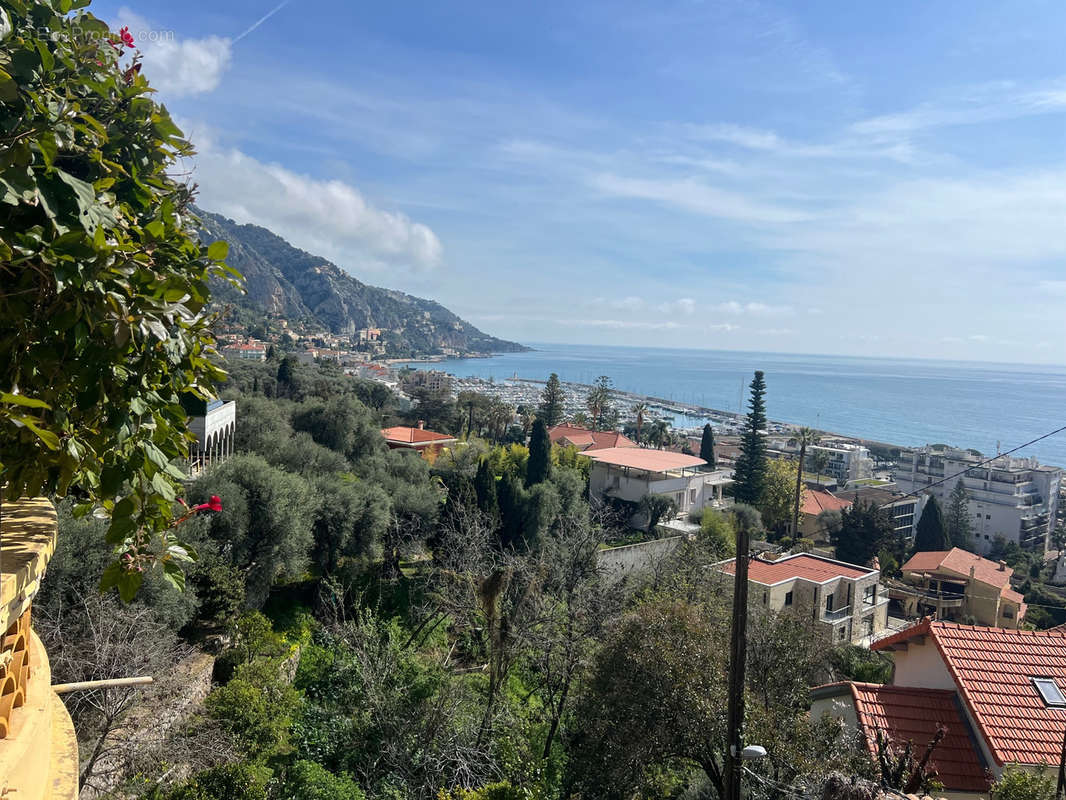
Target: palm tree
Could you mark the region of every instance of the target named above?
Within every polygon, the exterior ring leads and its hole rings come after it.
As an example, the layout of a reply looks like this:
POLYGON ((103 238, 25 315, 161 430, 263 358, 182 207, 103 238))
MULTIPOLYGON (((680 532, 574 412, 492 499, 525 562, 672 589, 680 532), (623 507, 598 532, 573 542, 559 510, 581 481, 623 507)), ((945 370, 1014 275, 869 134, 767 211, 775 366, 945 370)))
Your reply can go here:
POLYGON ((642 444, 642 433, 644 417, 648 410, 648 405, 644 402, 639 402, 632 407, 631 412, 635 415, 636 429, 636 439, 638 444, 642 444))
POLYGON ((649 428, 648 439, 649 443, 654 444, 658 449, 662 449, 671 440, 670 424, 666 420, 656 419, 650 424, 649 428))
POLYGON ((797 430, 791 441, 798 443, 799 447, 799 462, 797 472, 791 533, 794 539, 798 534, 800 500, 802 489, 802 478, 807 446, 815 444, 819 441, 819 436, 816 431, 805 426, 797 430))

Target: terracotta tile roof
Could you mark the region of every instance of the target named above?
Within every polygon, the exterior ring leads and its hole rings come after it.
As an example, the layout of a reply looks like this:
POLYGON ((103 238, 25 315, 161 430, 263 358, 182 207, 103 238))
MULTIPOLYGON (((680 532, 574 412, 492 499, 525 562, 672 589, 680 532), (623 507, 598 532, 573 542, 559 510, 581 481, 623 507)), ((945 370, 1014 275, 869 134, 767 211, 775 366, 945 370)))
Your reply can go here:
POLYGON ((387 441, 403 444, 428 444, 455 441, 453 436, 419 428, 403 426, 396 426, 390 428, 382 429, 381 433, 387 441))
POLYGON ((812 516, 816 516, 824 511, 833 510, 841 510, 852 505, 852 501, 839 498, 829 493, 824 491, 807 488, 803 496, 801 507, 801 513, 812 516))
POLYGON ((877 731, 881 730, 895 746, 902 747, 911 740, 916 758, 920 758, 936 733, 938 723, 946 727, 947 732, 930 757, 930 766, 936 770, 938 780, 950 791, 987 792, 989 785, 987 774, 955 692, 950 690, 931 689, 851 682, 816 688, 813 693, 827 694, 836 689, 841 693, 850 691, 859 725, 872 755, 877 756, 877 731))
POLYGON ((566 425, 558 425, 548 429, 549 441, 572 445, 583 451, 619 447, 638 447, 637 443, 616 431, 593 431, 578 427, 566 425))
MULTIPOLYGON (((757 558, 749 560, 749 580, 766 585, 772 585, 785 581, 799 578, 818 583, 841 577, 856 578, 868 575, 875 570, 808 554, 798 554, 775 561, 767 561, 757 558)), ((735 558, 721 564, 720 569, 729 574, 735 574, 735 558)))
POLYGON ((877 642, 871 647, 878 650, 927 634, 935 644, 978 728, 998 764, 1055 764, 1059 760, 1066 721, 1066 708, 1047 707, 1030 680, 1034 677, 1054 678, 1062 692, 1066 694, 1066 631, 1026 631, 962 625, 926 619, 918 624, 877 642))
POLYGON ((1010 587, 1010 578, 1013 574, 1013 569, 1009 567, 1001 568, 999 563, 981 557, 960 548, 956 547, 948 551, 918 552, 901 567, 902 571, 921 572, 935 572, 939 570, 947 570, 961 577, 969 577, 971 567, 975 569, 974 576, 976 580, 1002 589, 1010 587))
POLYGON ((595 461, 651 472, 660 472, 707 464, 705 460, 697 457, 663 450, 646 449, 635 447, 613 447, 593 450, 586 450, 581 453, 595 461))

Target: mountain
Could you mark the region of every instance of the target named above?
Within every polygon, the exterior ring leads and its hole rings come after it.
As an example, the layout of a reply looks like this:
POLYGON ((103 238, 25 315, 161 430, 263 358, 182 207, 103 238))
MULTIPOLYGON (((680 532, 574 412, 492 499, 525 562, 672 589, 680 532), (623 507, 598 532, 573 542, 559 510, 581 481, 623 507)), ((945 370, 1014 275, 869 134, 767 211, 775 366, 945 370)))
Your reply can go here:
POLYGON ((228 265, 242 273, 245 279, 247 295, 220 282, 213 289, 216 299, 253 313, 278 315, 293 322, 304 321, 316 322, 333 333, 350 334, 364 328, 380 328, 391 353, 417 355, 438 354, 446 347, 469 355, 527 350, 523 345, 489 336, 436 302, 393 290, 366 285, 330 261, 296 248, 269 230, 252 224, 241 224, 217 214, 196 209, 200 222, 200 237, 206 244, 221 239, 229 244, 228 265))

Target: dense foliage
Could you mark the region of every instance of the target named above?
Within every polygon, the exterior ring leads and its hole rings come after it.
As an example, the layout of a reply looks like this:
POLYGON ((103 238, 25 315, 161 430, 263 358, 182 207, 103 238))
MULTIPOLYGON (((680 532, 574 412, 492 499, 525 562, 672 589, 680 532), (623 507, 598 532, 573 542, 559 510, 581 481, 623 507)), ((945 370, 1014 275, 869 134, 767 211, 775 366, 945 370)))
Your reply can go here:
POLYGON ((212 361, 208 281, 234 278, 221 262, 228 250, 222 241, 205 248, 194 238, 189 186, 173 178, 175 163, 193 152, 164 107, 155 102, 136 56, 129 58, 128 43, 87 12, 69 15, 71 0, 12 0, 3 4, 5 36, 0 56, 0 248, 0 362, 5 365, 0 394, 0 474, 9 496, 76 493, 85 512, 96 506, 111 519, 107 539, 130 557, 104 573, 105 585, 118 584, 127 598, 137 589, 147 562, 161 561, 169 576, 181 582, 180 562, 189 555, 168 530, 182 474, 171 462, 186 457, 191 439, 180 400, 185 392, 207 398, 223 372, 212 361))
POLYGON ((762 371, 756 371, 750 386, 749 410, 741 439, 740 454, 736 462, 734 472, 734 495, 738 502, 756 506, 762 501, 766 480, 767 468, 766 419, 765 399, 766 385, 762 371))

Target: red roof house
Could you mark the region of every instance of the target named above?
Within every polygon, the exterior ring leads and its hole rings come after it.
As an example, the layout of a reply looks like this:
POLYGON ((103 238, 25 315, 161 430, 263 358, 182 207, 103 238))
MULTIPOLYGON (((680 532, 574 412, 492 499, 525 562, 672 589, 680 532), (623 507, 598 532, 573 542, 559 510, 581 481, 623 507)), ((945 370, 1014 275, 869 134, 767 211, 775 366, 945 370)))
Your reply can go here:
POLYGON ((548 430, 549 439, 553 443, 572 446, 583 452, 593 450, 620 447, 638 447, 637 443, 616 431, 594 431, 564 424, 555 426, 548 430))
POLYGON ((909 587, 897 589, 893 596, 903 602, 905 612, 913 616, 934 615, 939 619, 973 618, 977 623, 999 627, 1016 628, 1023 622, 1027 608, 1022 594, 1011 588, 1012 569, 1003 562, 996 562, 956 547, 948 551, 917 552, 901 568, 903 580, 909 587))
POLYGON ((441 447, 453 444, 458 440, 450 435, 424 429, 421 424, 417 427, 397 426, 384 429, 381 432, 386 441, 387 446, 391 449, 412 449, 426 455, 437 453, 441 447))
MULTIPOLYGON (((926 697, 917 690, 937 690, 950 694, 960 710, 959 719, 971 739, 974 758, 997 777, 1007 764, 1055 766, 1059 761, 1066 724, 1066 631, 1027 631, 956 624, 928 619, 874 643, 873 650, 892 651, 895 665, 892 686, 900 692, 893 697, 926 697)), ((828 686, 814 690, 812 713, 828 710, 825 696, 828 686)), ((873 717, 863 717, 858 700, 852 702, 857 724, 869 736, 873 717)), ((947 788, 975 792, 961 784, 954 788, 945 779, 952 769, 962 768, 963 762, 953 759, 952 766, 944 765, 941 780, 947 788)), ((944 753, 955 759, 959 741, 954 739, 944 753)), ((949 721, 939 720, 949 727, 949 736, 959 733, 949 721)), ((897 736, 905 736, 907 728, 899 723, 897 736)), ((929 711, 929 717, 947 713, 929 711)), ((915 738, 915 745, 924 747, 924 743, 915 738)), ((976 774, 968 773, 975 783, 976 774)))
POLYGON ((818 521, 818 516, 825 511, 841 511, 851 506, 853 502, 835 496, 828 492, 808 487, 803 493, 800 509, 801 514, 799 529, 802 536, 816 540, 826 540, 827 536, 826 526, 818 521))
POLYGON ((842 682, 819 687, 812 692, 812 714, 817 716, 836 707, 846 720, 859 728, 872 757, 877 757, 878 731, 897 749, 912 741, 915 758, 920 758, 942 724, 947 731, 931 755, 929 766, 947 790, 970 793, 986 793, 989 785, 985 766, 973 744, 972 732, 953 691, 855 682, 842 682))

